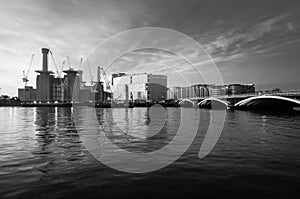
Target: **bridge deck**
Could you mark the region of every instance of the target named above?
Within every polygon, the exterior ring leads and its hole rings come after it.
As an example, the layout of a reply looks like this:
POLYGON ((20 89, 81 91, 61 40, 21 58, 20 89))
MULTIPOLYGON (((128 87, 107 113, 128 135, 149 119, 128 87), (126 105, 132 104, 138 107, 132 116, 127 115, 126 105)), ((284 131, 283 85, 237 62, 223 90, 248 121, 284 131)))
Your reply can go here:
POLYGON ((278 96, 292 98, 300 99, 300 92, 287 92, 285 93, 280 93, 266 94, 260 95, 256 94, 252 94, 234 95, 228 95, 216 96, 204 97, 186 98, 179 98, 179 100, 189 99, 190 100, 196 101, 203 100, 209 98, 214 98, 226 100, 227 99, 240 99, 240 100, 252 97, 259 96, 278 96))

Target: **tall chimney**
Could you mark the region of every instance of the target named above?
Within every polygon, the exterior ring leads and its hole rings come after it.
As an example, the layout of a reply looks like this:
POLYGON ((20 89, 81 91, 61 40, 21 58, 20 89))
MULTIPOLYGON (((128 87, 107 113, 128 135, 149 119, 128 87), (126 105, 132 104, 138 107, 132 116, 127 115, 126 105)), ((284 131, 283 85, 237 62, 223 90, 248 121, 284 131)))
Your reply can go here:
POLYGON ((101 77, 100 76, 100 72, 101 74, 100 70, 100 66, 98 66, 97 71, 97 82, 100 82, 101 77))
POLYGON ((42 48, 43 60, 43 71, 46 72, 48 71, 48 57, 49 49, 45 48, 42 48))

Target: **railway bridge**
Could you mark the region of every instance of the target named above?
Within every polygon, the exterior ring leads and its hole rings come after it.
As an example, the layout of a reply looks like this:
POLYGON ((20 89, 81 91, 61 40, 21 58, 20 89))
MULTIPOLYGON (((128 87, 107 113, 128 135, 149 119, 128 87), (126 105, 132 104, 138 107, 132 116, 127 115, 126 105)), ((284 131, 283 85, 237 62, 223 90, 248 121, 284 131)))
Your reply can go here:
POLYGON ((264 95, 246 94, 248 95, 231 95, 203 98, 199 98, 179 99, 179 106, 190 107, 209 108, 216 109, 225 109, 229 108, 238 109, 250 109, 254 110, 257 109, 262 110, 266 109, 271 110, 279 109, 282 110, 300 109, 300 92, 295 92, 291 93, 280 93, 264 95))

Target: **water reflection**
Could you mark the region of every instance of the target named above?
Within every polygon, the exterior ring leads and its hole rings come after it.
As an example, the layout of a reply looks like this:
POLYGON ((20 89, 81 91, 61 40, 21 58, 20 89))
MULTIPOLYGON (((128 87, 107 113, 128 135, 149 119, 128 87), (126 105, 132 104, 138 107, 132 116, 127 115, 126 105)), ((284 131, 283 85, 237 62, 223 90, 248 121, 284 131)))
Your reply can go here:
MULTIPOLYGON (((172 113, 166 114, 166 108, 153 106, 155 107, 131 109, 129 108, 119 109, 96 109, 94 114, 96 114, 100 130, 104 132, 111 141, 118 146, 123 149, 134 152, 148 152, 157 150, 168 144, 170 140, 172 140, 177 131, 180 121, 180 110, 176 113, 171 110, 172 113)), ((91 109, 86 111, 83 107, 77 115, 80 115, 82 120, 92 117, 93 112, 91 109)))
POLYGON ((112 118, 116 124, 118 130, 123 132, 126 134, 139 139, 146 139, 151 137, 161 132, 167 120, 167 116, 166 109, 159 105, 154 105, 154 106, 142 109, 111 109, 112 118))
POLYGON ((35 116, 34 120, 36 135, 35 133, 37 145, 32 153, 39 162, 36 168, 38 171, 45 172, 51 171, 59 165, 62 166, 62 163, 68 165, 70 161, 80 161, 82 156, 82 147, 81 142, 75 128, 72 118, 72 113, 71 108, 39 107, 35 109, 35 116))
POLYGON ((55 117, 55 108, 47 107, 37 107, 35 111, 36 112, 34 120, 36 135, 36 140, 38 144, 36 151, 34 154, 47 154, 52 153, 51 149, 52 148, 48 147, 55 139, 56 135, 54 129, 56 124, 55 117))
MULTIPOLYGON (((200 122, 198 134, 194 142, 182 157, 164 169, 148 174, 133 175, 116 171, 98 162, 82 144, 72 118, 74 114, 71 108, 23 108, 1 108, 0 115, 0 188, 0 196, 4 198, 47 198, 72 197, 85 196, 89 193, 93 193, 95 197, 110 196, 112 192, 118 196, 129 195, 134 191, 140 193, 151 192, 168 195, 172 193, 176 195, 182 193, 186 195, 193 193, 211 196, 212 192, 224 191, 229 195, 236 194, 240 199, 250 190, 260 196, 271 197, 279 195, 283 198, 287 195, 291 198, 298 189, 299 158, 300 122, 300 116, 280 113, 235 111, 228 111, 224 128, 220 138, 210 154, 203 159, 198 159, 198 154, 213 114, 219 112, 211 110, 189 109, 189 117, 193 117, 196 111, 200 111, 200 122)), ((132 109, 96 109, 97 121, 97 128, 104 129, 110 139, 118 146, 128 151, 141 152, 147 152, 157 150, 171 141, 178 130, 180 122, 180 108, 168 108, 159 110, 160 114, 151 116, 151 109, 142 108, 132 109), (153 129, 160 129, 159 134, 152 134, 151 127, 154 123, 153 129)), ((95 115, 91 108, 77 110, 81 119, 89 124, 90 116, 95 115)), ((82 126, 88 132, 93 126, 82 126)))
MULTIPOLYGON (((129 110, 124 109, 106 109, 103 113, 103 117, 94 117, 98 110, 91 107, 77 107, 73 115, 76 121, 77 129, 83 142, 93 156, 105 164, 111 166, 116 169, 124 171, 143 172, 149 172, 156 168, 161 168, 170 164, 181 156, 189 147, 192 143, 197 133, 199 120, 199 109, 187 109, 183 108, 175 109, 170 109, 169 115, 178 119, 167 117, 162 114, 158 114, 165 119, 150 118, 158 115, 151 112, 151 108, 141 108, 133 109, 132 117, 129 110), (151 128, 152 121, 145 128, 144 126, 149 119, 155 122, 161 122, 162 124, 157 125, 159 132, 151 133, 146 132, 151 128), (120 129, 119 125, 130 128, 132 132, 125 132, 120 129), (133 125, 127 123, 125 119, 131 117, 133 125), (178 114, 170 114, 176 110, 178 114), (98 122, 99 118, 103 118, 103 121, 98 122), (168 125, 174 122, 178 125, 168 125), (179 125, 178 131, 174 129, 179 125), (150 166, 144 162, 152 163, 150 166), (115 110, 117 114, 113 114, 115 110), (115 115, 118 120, 115 120, 115 115), (164 121, 169 119, 169 122, 164 121)), ((156 108, 161 108, 161 112, 169 110, 162 107, 153 107, 156 108)), ((160 112, 155 109, 156 113, 160 112)))

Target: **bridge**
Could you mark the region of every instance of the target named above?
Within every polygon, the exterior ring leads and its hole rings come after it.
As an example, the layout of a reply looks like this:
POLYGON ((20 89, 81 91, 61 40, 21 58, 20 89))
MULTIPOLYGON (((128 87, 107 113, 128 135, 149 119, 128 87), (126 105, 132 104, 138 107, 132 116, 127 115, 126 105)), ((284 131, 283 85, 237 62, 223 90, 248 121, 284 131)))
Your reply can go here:
POLYGON ((192 107, 206 108, 219 109, 225 109, 230 108, 237 109, 266 110, 264 109, 273 110, 277 109, 284 110, 291 110, 300 109, 300 92, 288 92, 284 93, 280 93, 261 95, 254 94, 236 95, 230 95, 211 97, 203 98, 199 98, 179 99, 179 106, 192 107))

